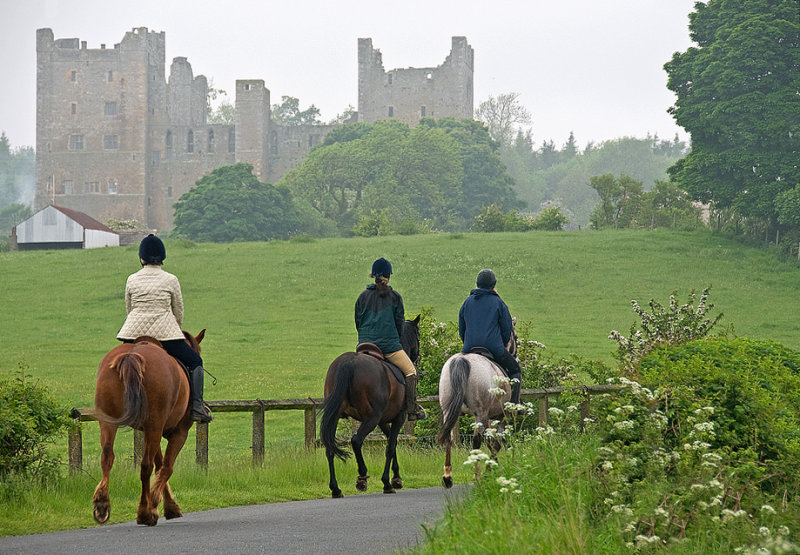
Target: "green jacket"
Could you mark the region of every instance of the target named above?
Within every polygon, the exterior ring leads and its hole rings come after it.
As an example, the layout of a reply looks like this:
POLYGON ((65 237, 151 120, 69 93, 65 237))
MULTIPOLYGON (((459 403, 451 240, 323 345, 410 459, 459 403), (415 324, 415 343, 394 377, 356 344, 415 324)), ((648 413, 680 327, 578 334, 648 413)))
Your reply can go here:
POLYGON ((389 292, 383 296, 378 295, 375 284, 370 284, 359 296, 355 305, 355 323, 358 334, 358 343, 370 342, 375 344, 386 354, 402 350, 400 336, 404 322, 404 308, 401 295, 389 287, 389 292))

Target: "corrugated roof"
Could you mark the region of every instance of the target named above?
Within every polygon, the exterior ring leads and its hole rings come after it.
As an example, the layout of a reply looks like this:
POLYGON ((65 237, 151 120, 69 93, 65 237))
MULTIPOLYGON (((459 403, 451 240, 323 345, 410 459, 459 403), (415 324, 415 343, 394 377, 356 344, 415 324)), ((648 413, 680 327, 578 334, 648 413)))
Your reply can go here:
POLYGON ((93 229, 112 233, 116 233, 115 231, 84 213, 76 210, 54 205, 49 205, 51 206, 64 214, 79 224, 85 229, 93 229))

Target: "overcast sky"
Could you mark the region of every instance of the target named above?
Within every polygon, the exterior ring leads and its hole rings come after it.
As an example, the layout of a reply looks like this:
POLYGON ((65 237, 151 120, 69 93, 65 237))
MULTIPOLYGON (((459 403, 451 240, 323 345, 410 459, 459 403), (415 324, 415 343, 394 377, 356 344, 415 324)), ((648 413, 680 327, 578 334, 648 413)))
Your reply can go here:
POLYGON ((35 145, 36 28, 51 27, 56 38, 80 38, 90 49, 113 48, 133 26, 166 32, 166 70, 175 56, 187 56, 195 75, 203 74, 233 100, 235 79, 264 79, 274 105, 284 94, 299 98, 302 110, 314 103, 326 122, 352 105, 357 108, 357 40, 368 36, 382 53, 385 69, 439 66, 449 53, 452 36, 466 36, 475 53, 474 89, 475 105, 491 96, 517 91, 521 103, 531 112, 534 142, 552 139, 561 147, 573 130, 579 145, 625 136, 643 137, 649 132, 663 138, 686 135, 665 110, 675 101, 662 66, 676 52, 689 48, 688 18, 695 0, 460 0, 404 0, 397 3, 349 0, 238 1, 166 0, 101 1, 97 0, 0 0, 0 126, 14 146, 35 145))

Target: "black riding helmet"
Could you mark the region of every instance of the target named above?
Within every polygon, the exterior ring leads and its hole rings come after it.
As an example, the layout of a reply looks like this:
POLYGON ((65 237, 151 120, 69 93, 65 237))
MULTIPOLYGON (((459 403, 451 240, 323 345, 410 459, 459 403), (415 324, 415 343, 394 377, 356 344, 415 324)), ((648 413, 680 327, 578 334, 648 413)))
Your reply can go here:
POLYGON ((165 247, 161 239, 152 234, 150 234, 142 239, 139 248, 139 258, 144 261, 145 264, 160 264, 166 259, 166 252, 165 247))
POLYGON ((371 276, 377 278, 382 276, 389 277, 392 273, 392 268, 390 262, 384 258, 380 258, 375 260, 372 266, 371 276))

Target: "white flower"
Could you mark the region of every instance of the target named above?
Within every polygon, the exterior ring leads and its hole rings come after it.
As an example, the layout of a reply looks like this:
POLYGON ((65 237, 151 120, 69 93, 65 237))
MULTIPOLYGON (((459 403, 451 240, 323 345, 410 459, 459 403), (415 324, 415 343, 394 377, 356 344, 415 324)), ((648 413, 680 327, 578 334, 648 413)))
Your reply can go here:
POLYGON ((765 527, 766 526, 761 526, 759 529, 759 534, 763 536, 764 537, 766 537, 770 536, 771 532, 770 532, 769 528, 765 527))
POLYGON ((547 409, 549 414, 559 416, 565 414, 565 413, 562 409, 555 407, 551 407, 547 409))
POLYGON ((622 429, 633 429, 634 427, 634 422, 629 420, 614 423, 613 427, 615 428, 622 429))
POLYGON ((606 461, 602 463, 601 468, 604 470, 608 471, 612 470, 614 466, 612 462, 610 461, 606 461))
POLYGON ((761 506, 761 511, 770 513, 774 513, 776 512, 774 508, 772 506, 765 504, 761 506))

